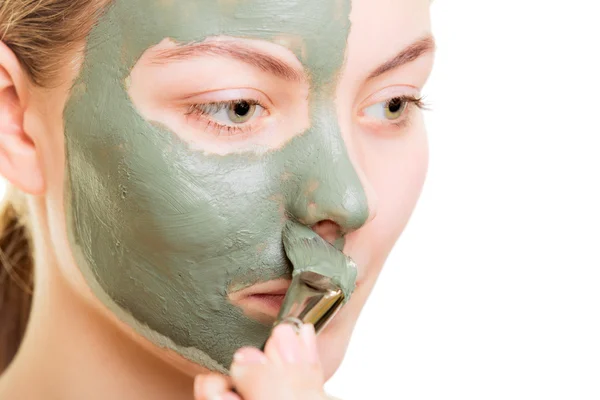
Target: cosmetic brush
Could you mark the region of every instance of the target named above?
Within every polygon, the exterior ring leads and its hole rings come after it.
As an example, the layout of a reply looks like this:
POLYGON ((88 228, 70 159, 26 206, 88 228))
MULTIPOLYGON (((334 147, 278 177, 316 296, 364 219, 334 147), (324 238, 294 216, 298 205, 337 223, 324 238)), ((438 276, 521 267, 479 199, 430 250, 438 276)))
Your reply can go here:
MULTIPOLYGON (((322 238, 311 229, 303 225, 289 221, 286 225, 283 232, 283 242, 286 254, 293 265, 292 281, 283 301, 282 306, 273 327, 283 323, 289 323, 298 333, 303 324, 313 324, 317 334, 323 330, 341 308, 350 298, 356 286, 357 271, 356 264, 348 257, 322 238)), ((264 351, 266 343, 260 349, 264 351)), ((238 393, 234 387, 233 392, 238 393)))
POLYGON ((350 298, 355 288, 357 273, 356 265, 351 259, 322 238, 311 229, 303 225, 291 221, 286 224, 283 233, 283 242, 286 254, 293 265, 292 281, 284 299, 278 316, 274 324, 276 326, 281 323, 289 323, 298 330, 305 323, 313 324, 316 333, 322 331, 340 309, 350 298))

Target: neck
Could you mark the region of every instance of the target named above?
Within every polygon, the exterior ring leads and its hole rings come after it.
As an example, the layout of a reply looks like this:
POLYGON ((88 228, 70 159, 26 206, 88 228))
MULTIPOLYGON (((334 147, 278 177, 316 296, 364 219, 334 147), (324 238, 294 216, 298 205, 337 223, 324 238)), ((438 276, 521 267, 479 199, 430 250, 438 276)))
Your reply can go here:
MULTIPOLYGON (((79 399, 99 400, 112 399, 136 399, 153 400, 176 399, 189 400, 193 398, 193 380, 143 347, 132 334, 122 329, 94 306, 85 301, 60 274, 53 252, 40 246, 37 251, 36 275, 36 281, 32 311, 24 340, 14 361, 0 381, 0 398, 36 399, 40 398, 72 400, 79 399)), ((35 243, 51 243, 45 241, 35 243)))

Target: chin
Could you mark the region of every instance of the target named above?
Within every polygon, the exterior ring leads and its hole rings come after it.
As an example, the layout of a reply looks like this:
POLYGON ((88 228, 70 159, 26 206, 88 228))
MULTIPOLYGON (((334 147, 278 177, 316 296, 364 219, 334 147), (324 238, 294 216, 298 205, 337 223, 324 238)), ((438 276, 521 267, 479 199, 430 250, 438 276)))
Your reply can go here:
POLYGON ((351 336, 354 323, 349 323, 344 319, 335 319, 318 335, 318 348, 323 368, 324 380, 329 380, 339 368, 344 359, 351 336))

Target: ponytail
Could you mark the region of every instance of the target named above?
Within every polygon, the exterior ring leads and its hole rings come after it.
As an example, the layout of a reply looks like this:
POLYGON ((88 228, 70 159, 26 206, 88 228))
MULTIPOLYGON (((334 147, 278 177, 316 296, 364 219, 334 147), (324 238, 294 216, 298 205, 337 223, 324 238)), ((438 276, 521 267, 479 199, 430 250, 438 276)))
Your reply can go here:
POLYGON ((0 373, 6 369, 14 357, 22 341, 29 317, 31 306, 33 287, 33 262, 31 240, 26 224, 26 213, 23 196, 10 188, 4 201, 0 208, 0 373))

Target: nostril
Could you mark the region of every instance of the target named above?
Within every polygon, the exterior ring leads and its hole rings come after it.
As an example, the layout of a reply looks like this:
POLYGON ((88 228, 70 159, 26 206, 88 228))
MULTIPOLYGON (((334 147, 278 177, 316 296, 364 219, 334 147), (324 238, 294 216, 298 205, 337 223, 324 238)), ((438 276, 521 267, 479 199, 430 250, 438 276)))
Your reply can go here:
POLYGON ((332 244, 343 235, 342 229, 339 224, 331 220, 322 220, 312 226, 313 231, 323 238, 326 241, 332 244))

